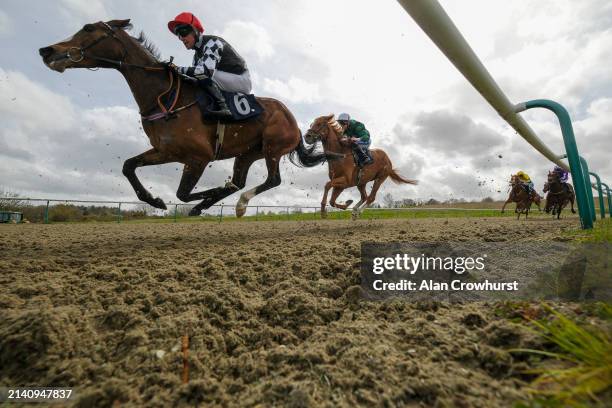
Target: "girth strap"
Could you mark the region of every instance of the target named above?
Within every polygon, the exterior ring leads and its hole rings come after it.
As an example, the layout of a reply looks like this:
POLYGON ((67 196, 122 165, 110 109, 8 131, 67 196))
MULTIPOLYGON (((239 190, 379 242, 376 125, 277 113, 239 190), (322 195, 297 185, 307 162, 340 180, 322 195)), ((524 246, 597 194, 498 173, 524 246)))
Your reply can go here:
POLYGON ((214 160, 217 160, 220 154, 222 147, 224 138, 225 130, 225 123, 219 122, 217 122, 216 137, 216 142, 214 160))

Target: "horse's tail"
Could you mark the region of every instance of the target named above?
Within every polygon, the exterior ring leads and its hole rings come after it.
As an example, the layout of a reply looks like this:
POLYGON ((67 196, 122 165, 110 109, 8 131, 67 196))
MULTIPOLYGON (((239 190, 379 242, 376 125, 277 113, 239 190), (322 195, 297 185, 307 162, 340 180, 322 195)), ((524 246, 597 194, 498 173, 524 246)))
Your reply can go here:
POLYGON ((324 163, 327 159, 326 154, 322 152, 315 152, 316 148, 316 143, 309 146, 306 146, 303 139, 300 134, 300 140, 298 146, 294 150, 289 153, 289 158, 292 163, 297 166, 304 167, 312 167, 319 164, 324 163))
POLYGON ((400 175, 395 169, 391 169, 389 176, 394 183, 399 184, 401 183, 406 184, 410 184, 417 185, 418 181, 417 180, 407 179, 400 175))

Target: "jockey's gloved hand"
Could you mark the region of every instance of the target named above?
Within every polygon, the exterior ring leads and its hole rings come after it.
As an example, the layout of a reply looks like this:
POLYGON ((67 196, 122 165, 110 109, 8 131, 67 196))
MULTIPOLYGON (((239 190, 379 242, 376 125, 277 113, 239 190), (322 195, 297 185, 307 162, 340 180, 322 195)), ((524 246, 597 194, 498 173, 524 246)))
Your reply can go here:
POLYGON ((164 61, 160 63, 167 69, 174 71, 176 71, 176 66, 173 62, 172 63, 173 59, 172 57, 169 61, 164 61))

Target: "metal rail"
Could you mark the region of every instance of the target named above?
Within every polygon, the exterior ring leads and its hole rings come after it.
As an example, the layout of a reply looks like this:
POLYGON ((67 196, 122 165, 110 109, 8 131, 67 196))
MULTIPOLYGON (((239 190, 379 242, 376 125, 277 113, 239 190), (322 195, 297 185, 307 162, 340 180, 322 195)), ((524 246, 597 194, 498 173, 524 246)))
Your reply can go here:
POLYGON ((585 172, 580 162, 578 150, 567 111, 558 103, 546 100, 536 100, 516 105, 511 102, 498 85, 447 14, 437 0, 397 0, 400 4, 438 47, 463 75, 510 126, 539 152, 555 164, 571 172, 575 187, 582 228, 589 229, 593 227, 584 177, 585 172), (551 110, 558 116, 562 129, 566 151, 568 156, 569 167, 541 141, 532 129, 517 112, 534 107, 543 107, 551 110))

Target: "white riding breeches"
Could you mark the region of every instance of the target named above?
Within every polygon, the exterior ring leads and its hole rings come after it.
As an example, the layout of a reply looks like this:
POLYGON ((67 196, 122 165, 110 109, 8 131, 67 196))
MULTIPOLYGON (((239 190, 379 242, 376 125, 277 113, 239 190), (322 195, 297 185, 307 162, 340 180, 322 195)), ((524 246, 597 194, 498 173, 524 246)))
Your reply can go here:
POLYGON ((251 78, 248 70, 241 74, 235 74, 219 70, 215 70, 213 74, 212 79, 222 90, 230 92, 240 92, 246 94, 250 94, 252 89, 251 78))

